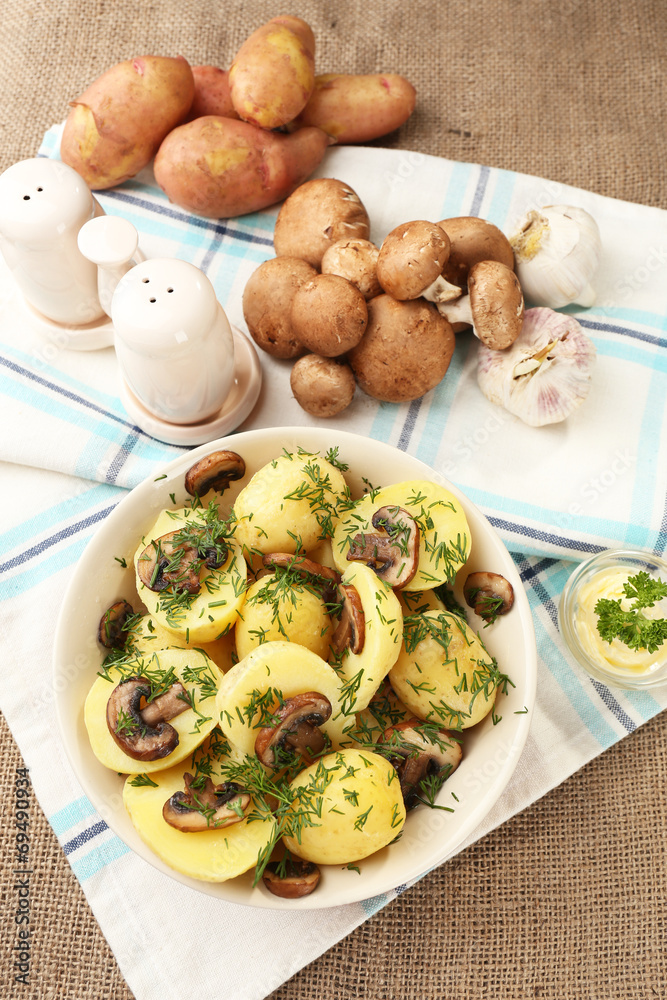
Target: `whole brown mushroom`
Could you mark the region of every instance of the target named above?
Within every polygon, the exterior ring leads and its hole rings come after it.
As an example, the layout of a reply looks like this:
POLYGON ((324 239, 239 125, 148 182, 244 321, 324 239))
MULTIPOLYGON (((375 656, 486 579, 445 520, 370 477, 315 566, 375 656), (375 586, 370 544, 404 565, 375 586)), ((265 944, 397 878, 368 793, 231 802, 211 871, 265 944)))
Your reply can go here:
POLYGON ((347 364, 339 360, 314 354, 307 354, 295 362, 290 377, 290 385, 295 398, 304 410, 314 416, 322 418, 332 417, 343 411, 352 401, 356 388, 356 382, 352 371, 347 364))
POLYGON ((297 340, 311 351, 327 357, 336 357, 346 353, 358 344, 366 329, 368 314, 366 302, 359 289, 344 278, 331 274, 319 274, 300 286, 294 296, 291 313, 291 326, 297 340))
POLYGON ((422 299, 400 302, 385 294, 372 299, 368 304, 369 320, 365 335, 357 346, 349 353, 349 362, 363 391, 374 398, 391 402, 404 402, 418 398, 437 385, 444 376, 449 366, 455 345, 455 337, 450 323, 428 302, 422 299))
POLYGON ((307 350, 294 334, 291 322, 291 310, 294 297, 298 289, 317 274, 314 268, 303 260, 293 257, 278 257, 263 262, 251 275, 244 289, 243 298, 244 317, 250 333, 257 345, 273 357, 283 359, 296 358, 307 350))
POLYGON ((495 261, 482 261, 471 268, 468 278, 468 294, 455 302, 439 304, 438 309, 452 324, 461 323, 472 325, 475 336, 492 350, 502 350, 512 345, 521 332, 524 314, 524 301, 517 275, 502 263, 495 261))
POLYGON ((277 257, 288 256, 300 258, 308 262, 313 268, 319 268, 324 254, 331 245, 344 238, 356 238, 367 239, 370 231, 369 217, 357 193, 348 184, 333 178, 319 178, 304 182, 286 199, 277 217, 274 232, 274 246, 277 257))
POLYGON ((379 250, 375 244, 368 240, 356 238, 342 239, 333 244, 325 253, 321 262, 321 274, 335 274, 345 278, 358 288, 367 301, 383 292, 377 277, 377 262, 379 250))
POLYGON ((445 278, 466 292, 469 270, 476 264, 482 261, 493 260, 497 261, 514 270, 514 255, 510 242, 498 227, 483 219, 476 217, 458 217, 443 220, 437 224, 446 232, 450 242, 450 255, 444 270, 445 278))
POLYGON ((442 277, 443 269, 449 257, 450 245, 448 237, 438 225, 424 220, 414 220, 400 225, 390 232, 381 245, 377 263, 377 275, 382 288, 394 298, 401 301, 414 299, 423 296, 433 301, 446 301, 461 296, 461 289, 446 282, 442 277))

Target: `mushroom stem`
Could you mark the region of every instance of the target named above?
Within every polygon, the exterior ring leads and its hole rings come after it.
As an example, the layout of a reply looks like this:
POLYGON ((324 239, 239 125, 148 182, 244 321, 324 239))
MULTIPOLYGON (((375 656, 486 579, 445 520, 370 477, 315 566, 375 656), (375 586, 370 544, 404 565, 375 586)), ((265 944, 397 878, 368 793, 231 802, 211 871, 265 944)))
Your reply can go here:
MULTIPOLYGON (((440 303, 445 303, 462 297, 462 289, 446 280, 445 275, 440 275, 421 293, 424 298, 434 303, 439 307, 440 303)), ((445 317, 449 318, 441 309, 440 311, 445 317)))
POLYGON ((143 677, 132 677, 120 682, 112 693, 107 704, 107 726, 112 737, 121 750, 133 759, 145 761, 160 759, 170 754, 179 745, 179 735, 175 728, 169 725, 155 704, 161 702, 161 706, 169 720, 189 708, 187 700, 177 696, 187 694, 182 684, 176 681, 167 692, 142 709, 141 700, 150 698, 151 690, 150 680, 143 677))
POLYGON ((202 788, 195 788, 192 775, 184 773, 185 790, 174 793, 163 806, 163 817, 168 824, 183 832, 199 832, 226 827, 242 821, 250 805, 251 797, 234 782, 226 782, 216 786, 208 776, 202 788))
POLYGON ((465 324, 473 327, 474 332, 474 325, 471 307, 470 294, 462 295, 455 301, 450 301, 442 299, 436 303, 439 312, 443 316, 453 325, 457 323, 465 324))

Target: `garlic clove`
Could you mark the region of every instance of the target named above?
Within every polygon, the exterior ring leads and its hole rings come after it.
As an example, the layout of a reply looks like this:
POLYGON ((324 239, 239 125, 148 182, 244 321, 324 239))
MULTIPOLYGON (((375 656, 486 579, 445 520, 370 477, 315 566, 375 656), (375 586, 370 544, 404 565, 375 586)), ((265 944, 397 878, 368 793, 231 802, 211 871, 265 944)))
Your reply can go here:
POLYGON ((595 293, 591 284, 598 267, 602 250, 600 235, 597 224, 591 215, 579 206, 547 206, 540 211, 530 211, 519 223, 517 232, 510 239, 515 256, 517 274, 526 298, 536 305, 559 308, 574 302, 588 307, 595 302, 595 293))
POLYGON ((490 350, 480 343, 478 354, 478 383, 485 396, 492 402, 503 407, 531 426, 541 426, 562 421, 584 401, 590 389, 590 376, 596 355, 595 346, 574 317, 564 315, 547 308, 533 308, 526 311, 521 332, 512 346, 503 351, 490 350))

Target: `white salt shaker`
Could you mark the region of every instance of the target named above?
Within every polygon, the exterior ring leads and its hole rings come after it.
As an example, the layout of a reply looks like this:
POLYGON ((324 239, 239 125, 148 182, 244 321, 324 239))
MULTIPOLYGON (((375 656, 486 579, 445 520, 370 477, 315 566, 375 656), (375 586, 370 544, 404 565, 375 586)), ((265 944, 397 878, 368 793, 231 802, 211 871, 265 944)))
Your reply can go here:
POLYGON ((221 409, 229 393, 234 376, 234 342, 231 328, 210 281, 200 269, 189 263, 175 258, 153 258, 134 265, 119 279, 111 303, 111 316, 114 328, 115 348, 121 372, 128 386, 144 407, 161 420, 174 424, 192 424, 209 419, 221 409))
POLYGON ((77 326, 90 323, 105 315, 98 296, 96 266, 82 255, 76 241, 80 228, 89 220, 105 213, 85 183, 75 170, 59 161, 42 158, 32 158, 15 163, 0 175, 0 249, 27 303, 50 321, 77 326))

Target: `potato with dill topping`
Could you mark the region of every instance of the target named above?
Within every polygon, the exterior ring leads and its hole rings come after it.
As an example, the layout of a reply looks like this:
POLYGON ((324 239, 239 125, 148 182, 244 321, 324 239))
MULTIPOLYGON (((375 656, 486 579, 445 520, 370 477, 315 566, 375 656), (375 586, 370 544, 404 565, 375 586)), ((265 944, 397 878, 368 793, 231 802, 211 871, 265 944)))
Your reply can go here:
POLYGON ((316 864, 344 864, 365 858, 391 843, 401 831, 406 817, 406 812, 397 771, 385 758, 373 752, 347 749, 327 755, 301 772, 289 785, 294 797, 290 835, 283 837, 286 846, 293 855, 316 864))
POLYGON ((258 580, 248 589, 242 617, 235 627, 236 648, 239 659, 243 659, 251 650, 265 642, 273 640, 285 640, 303 645, 322 658, 326 659, 331 631, 331 622, 325 606, 321 591, 303 575, 280 570, 258 580))
POLYGON ((236 521, 235 538, 246 549, 265 553, 307 550, 317 545, 321 537, 333 530, 336 501, 348 491, 345 479, 337 468, 319 455, 306 453, 285 453, 259 470, 237 497, 233 510, 236 521))

